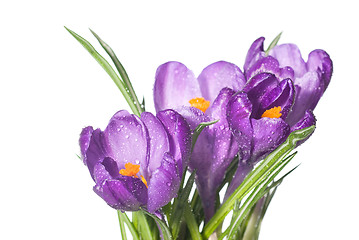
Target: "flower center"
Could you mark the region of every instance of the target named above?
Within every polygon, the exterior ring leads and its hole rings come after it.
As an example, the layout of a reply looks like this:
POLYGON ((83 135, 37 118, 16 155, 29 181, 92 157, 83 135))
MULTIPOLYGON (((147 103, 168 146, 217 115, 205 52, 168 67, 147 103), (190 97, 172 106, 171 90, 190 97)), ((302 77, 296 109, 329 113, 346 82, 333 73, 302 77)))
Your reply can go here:
POLYGON ((279 105, 278 107, 274 107, 265 111, 262 115, 261 117, 264 118, 264 117, 273 118, 277 118, 281 117, 282 113, 279 112, 281 112, 281 108, 279 105))
MULTIPOLYGON (((121 169, 119 173, 124 176, 128 176, 136 178, 138 178, 137 173, 138 173, 140 169, 140 165, 138 165, 130 163, 126 163, 125 165, 125 169, 121 169)), ((146 186, 148 188, 147 182, 145 178, 142 175, 140 176, 142 181, 146 186)))
POLYGON ((203 112, 205 112, 209 106, 210 105, 210 101, 205 100, 205 99, 201 97, 199 98, 194 98, 189 101, 189 102, 191 105, 191 106, 196 108, 202 111, 203 112))

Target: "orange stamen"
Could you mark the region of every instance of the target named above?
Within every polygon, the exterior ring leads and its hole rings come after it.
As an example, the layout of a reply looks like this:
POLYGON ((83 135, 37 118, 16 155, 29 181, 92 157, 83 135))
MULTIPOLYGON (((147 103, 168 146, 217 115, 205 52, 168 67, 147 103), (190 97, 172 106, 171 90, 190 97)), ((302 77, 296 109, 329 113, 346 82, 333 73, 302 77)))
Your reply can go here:
POLYGON ((141 175, 141 179, 142 181, 146 186, 148 188, 147 182, 145 178, 141 175))
POLYGON ((140 165, 136 165, 131 163, 126 163, 125 165, 125 169, 121 169, 119 173, 122 175, 127 176, 129 176, 137 178, 136 174, 138 173, 140 169, 140 165))
POLYGON ((199 98, 194 98, 189 101, 189 102, 191 105, 191 106, 196 108, 202 111, 203 112, 205 112, 209 106, 210 104, 210 102, 205 100, 205 99, 201 97, 199 98))
MULTIPOLYGON (((136 178, 138 178, 137 173, 138 173, 140 169, 140 165, 136 165, 131 163, 126 163, 125 165, 125 169, 121 169, 119 173, 124 176, 128 176, 136 178)), ((145 178, 141 175, 141 179, 142 181, 146 186, 148 188, 147 182, 145 178)))
POLYGON ((261 117, 264 118, 264 117, 273 118, 277 118, 281 117, 282 113, 279 112, 281 112, 281 108, 279 105, 278 107, 274 107, 265 111, 262 115, 261 117))

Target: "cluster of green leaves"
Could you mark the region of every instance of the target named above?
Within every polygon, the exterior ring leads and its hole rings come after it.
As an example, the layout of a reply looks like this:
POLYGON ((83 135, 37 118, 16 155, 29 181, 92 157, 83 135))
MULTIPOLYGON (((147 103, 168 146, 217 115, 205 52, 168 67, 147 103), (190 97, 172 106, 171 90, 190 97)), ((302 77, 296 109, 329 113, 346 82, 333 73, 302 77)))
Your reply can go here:
MULTIPOLYGON (((204 215, 200 197, 196 189, 190 201, 190 196, 195 180, 195 170, 186 178, 187 168, 183 172, 182 180, 177 197, 161 209, 164 216, 158 216, 148 212, 144 209, 132 213, 131 221, 125 212, 118 211, 118 217, 121 230, 122 239, 127 240, 126 225, 134 240, 144 239, 149 240, 157 240, 161 238, 166 240, 179 239, 191 239, 196 240, 207 239, 214 233, 218 239, 229 239, 234 240, 239 239, 254 240, 258 238, 261 222, 277 188, 284 178, 296 168, 293 169, 277 180, 275 180, 278 175, 297 153, 292 153, 298 142, 311 135, 315 127, 311 127, 292 132, 283 144, 266 157, 253 171, 249 173, 242 183, 224 203, 219 204, 219 191, 230 183, 235 172, 238 161, 238 157, 234 159, 228 168, 224 179, 217 193, 218 199, 217 210, 215 214, 208 222, 204 224, 204 215), (231 211, 232 216, 229 226, 222 232, 221 228, 224 220, 231 211), (203 223, 204 227, 201 232, 199 226, 203 223)), ((125 98, 134 114, 138 116, 145 110, 144 101, 140 104, 127 74, 124 68, 109 45, 104 42, 95 32, 91 31, 111 59, 118 72, 117 74, 105 58, 101 56, 89 42, 66 27, 69 32, 94 58, 104 69, 116 84, 125 98)), ((213 121, 201 124, 194 130, 193 135, 192 150, 200 133, 207 126, 217 122, 213 121)), ((279 34, 268 47, 266 54, 278 43, 281 34, 279 34)))

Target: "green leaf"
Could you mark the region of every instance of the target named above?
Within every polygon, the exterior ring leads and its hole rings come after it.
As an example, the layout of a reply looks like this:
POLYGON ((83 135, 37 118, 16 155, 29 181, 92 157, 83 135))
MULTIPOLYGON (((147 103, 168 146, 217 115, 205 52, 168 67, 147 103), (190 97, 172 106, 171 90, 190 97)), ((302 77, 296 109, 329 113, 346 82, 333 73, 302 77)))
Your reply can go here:
POLYGON ((130 80, 129 79, 128 75, 123 66, 110 46, 101 39, 95 32, 90 29, 91 32, 96 38, 100 44, 110 57, 112 60, 121 77, 122 78, 126 89, 129 93, 132 100, 135 104, 138 111, 139 112, 141 113, 145 110, 141 108, 141 107, 137 97, 130 80))
MULTIPOLYGON (((132 222, 131 222, 126 214, 127 213, 123 213, 119 210, 117 210, 120 221, 123 221, 128 227, 129 231, 130 231, 133 238, 133 240, 140 240, 139 237, 138 233, 132 222)), ((121 228, 121 235, 122 233, 122 226, 121 228)))
POLYGON ((280 39, 282 32, 278 34, 273 40, 270 44, 266 51, 265 52, 266 56, 268 56, 270 50, 274 48, 276 46, 280 39))
POLYGON ((192 198, 191 203, 191 207, 195 216, 196 220, 197 223, 201 223, 204 219, 204 214, 203 207, 201 201, 201 199, 198 193, 198 190, 196 189, 192 198))
POLYGON ((148 222, 146 217, 143 212, 146 212, 144 211, 136 211, 135 213, 137 220, 137 227, 138 231, 143 239, 154 240, 152 236, 152 233, 150 225, 148 222))
POLYGON ((181 221, 184 213, 183 209, 188 203, 188 198, 192 188, 193 184, 194 184, 195 174, 196 171, 193 171, 190 176, 185 186, 182 191, 180 187, 180 190, 178 196, 174 201, 171 217, 169 221, 172 231, 172 235, 176 240, 181 226, 181 221))
POLYGON ((88 51, 91 55, 103 68, 108 74, 120 90, 125 99, 129 105, 134 114, 135 114, 140 117, 140 112, 138 111, 136 106, 130 96, 127 92, 124 83, 118 76, 111 66, 106 60, 106 59, 101 56, 89 42, 71 30, 65 27, 68 32, 88 51))
POLYGON ((167 219, 170 219, 171 214, 172 210, 172 205, 170 201, 169 203, 164 206, 161 208, 164 214, 166 215, 167 219))
POLYGON ((262 180, 260 184, 256 186, 255 190, 251 192, 250 196, 249 196, 241 207, 238 214, 235 219, 231 224, 229 227, 230 229, 228 235, 228 239, 235 240, 236 234, 238 230, 240 225, 254 205, 266 194, 269 190, 268 186, 281 171, 293 158, 296 154, 297 153, 294 153, 277 164, 277 167, 273 170, 272 171, 268 179, 266 179, 262 180))
POLYGON ((141 105, 142 111, 143 113, 145 110, 145 99, 143 96, 141 105))
POLYGON ((314 124, 313 126, 307 128, 292 132, 283 144, 281 145, 271 153, 251 172, 247 176, 242 183, 233 193, 222 206, 218 209, 216 213, 211 219, 204 227, 202 234, 204 238, 208 238, 224 219, 227 215, 232 209, 236 200, 240 201, 252 190, 257 186, 261 184, 264 180, 268 179, 269 175, 275 170, 278 165, 296 146, 297 142, 302 140, 306 138, 312 134, 315 128, 314 124))
POLYGON ((239 156, 236 156, 232 161, 228 167, 225 174, 225 177, 220 186, 218 189, 221 190, 224 186, 226 183, 230 183, 233 177, 233 176, 237 169, 239 160, 239 156))
POLYGON ((203 122, 199 124, 193 132, 192 135, 192 149, 191 147, 192 151, 193 151, 195 144, 199 135, 203 130, 205 127, 209 126, 218 122, 220 120, 215 120, 213 121, 207 122, 203 122))
POLYGON ((202 237, 199 231, 199 228, 194 215, 190 206, 187 200, 184 206, 184 218, 190 233, 193 240, 202 240, 202 237))
POLYGON ((122 240, 127 240, 126 231, 124 224, 124 220, 123 217, 122 212, 118 210, 117 213, 118 213, 118 217, 121 231, 121 234, 122 240))
MULTIPOLYGON (((165 222, 157 217, 157 216, 148 212, 144 210, 141 211, 146 214, 155 220, 160 227, 162 232, 163 238, 165 240, 173 240, 173 238, 172 236, 169 228, 165 222)), ((147 238, 143 238, 145 239, 147 240, 147 238)))

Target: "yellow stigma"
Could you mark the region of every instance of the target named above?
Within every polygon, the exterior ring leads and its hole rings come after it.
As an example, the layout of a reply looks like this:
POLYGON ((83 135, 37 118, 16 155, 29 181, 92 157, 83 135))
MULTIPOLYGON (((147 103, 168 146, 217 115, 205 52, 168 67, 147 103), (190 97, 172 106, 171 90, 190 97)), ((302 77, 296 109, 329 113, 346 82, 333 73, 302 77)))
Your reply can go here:
POLYGON ((146 186, 148 188, 147 182, 145 178, 141 175, 141 179, 142 181, 146 186))
MULTIPOLYGON (((126 163, 125 165, 125 169, 121 169, 119 173, 124 176, 128 176, 136 178, 138 178, 137 173, 138 173, 140 169, 140 165, 136 165, 131 163, 126 163)), ((148 188, 147 182, 145 178, 141 175, 141 179, 142 181, 146 186, 148 188)))
POLYGON ((273 118, 277 118, 281 117, 282 113, 279 112, 281 112, 281 108, 279 105, 278 107, 274 107, 265 111, 262 115, 261 117, 264 118, 264 117, 273 118))
POLYGON ((191 106, 196 108, 202 111, 203 112, 205 112, 209 106, 210 104, 210 102, 205 100, 205 99, 201 97, 199 98, 194 98, 189 101, 189 102, 191 105, 191 106))
POLYGON ((125 165, 125 169, 121 169, 119 173, 124 176, 128 176, 137 178, 136 174, 138 173, 140 169, 140 165, 136 165, 131 163, 126 163, 125 165))

